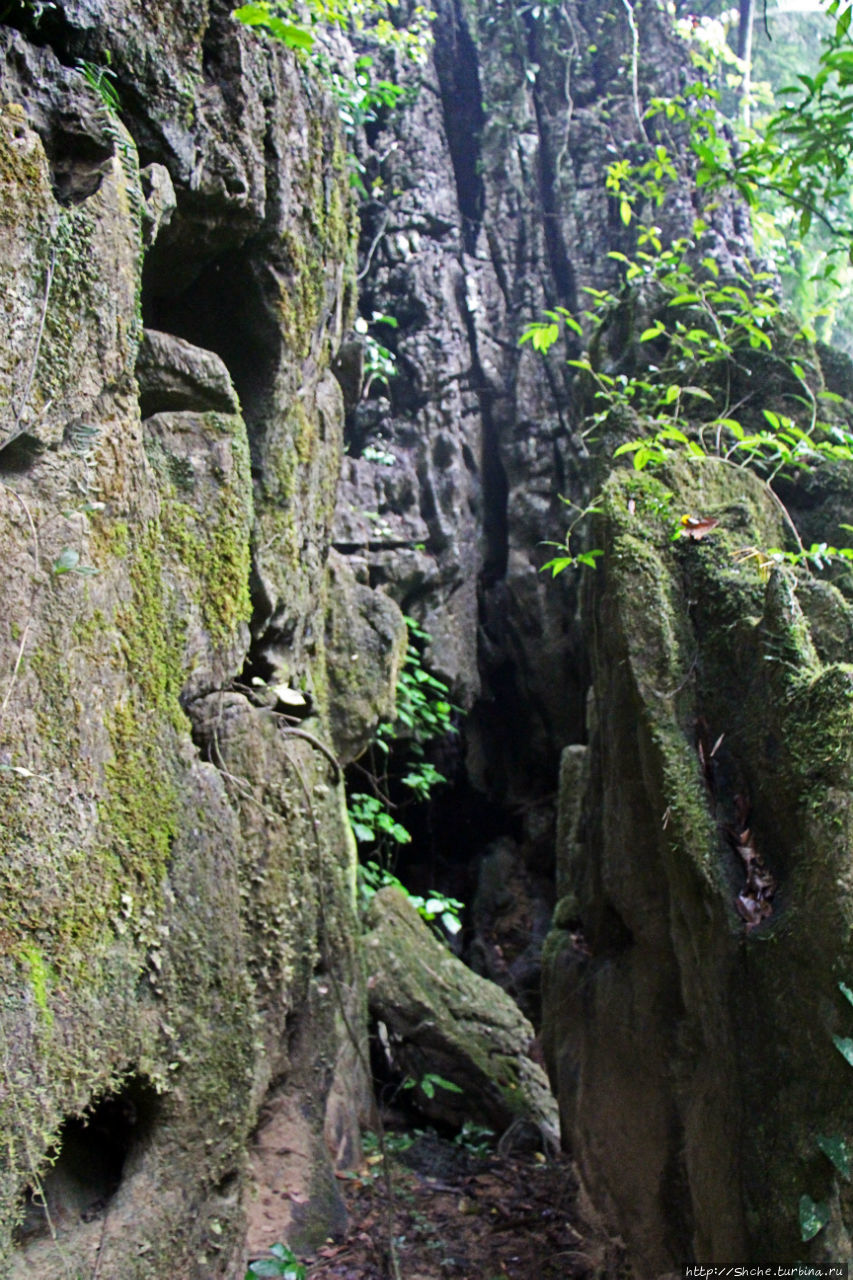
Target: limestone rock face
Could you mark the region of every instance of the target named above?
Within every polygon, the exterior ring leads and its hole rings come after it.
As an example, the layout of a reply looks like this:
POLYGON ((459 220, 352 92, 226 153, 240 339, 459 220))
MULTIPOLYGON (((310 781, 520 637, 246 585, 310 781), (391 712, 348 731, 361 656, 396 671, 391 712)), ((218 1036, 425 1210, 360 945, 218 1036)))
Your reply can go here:
MULTIPOLYGON (((333 755, 331 709, 347 743, 359 742, 393 700, 394 657, 377 656, 354 695, 326 669, 324 635, 368 627, 359 593, 340 593, 329 623, 328 540, 342 447, 342 400, 328 367, 350 310, 350 196, 335 110, 290 54, 258 40, 230 20, 230 7, 193 0, 170 7, 68 2, 52 6, 45 28, 21 5, 20 30, 0 28, 0 285, 5 307, 0 346, 0 848, 0 1059, 0 1271, 8 1277, 96 1274, 130 1280, 212 1280, 242 1274, 247 1223, 252 1247, 315 1241, 342 1223, 332 1163, 353 1158, 368 1097, 360 1053, 346 1028, 364 1025, 364 997, 355 945, 354 852, 333 755), (295 1198, 269 1216, 268 1126, 302 1154, 286 1175, 295 1198), (255 692, 254 680, 295 688, 312 715, 300 732, 255 692), (88 82, 108 66, 115 76, 119 115, 88 82), (39 1205, 44 1191, 56 1240, 39 1205)), ((403 631, 395 605, 373 609, 392 652, 403 631)))
POLYGON ((592 599, 595 724, 586 794, 578 760, 567 760, 563 773, 560 899, 545 953, 545 1051, 583 1182, 629 1242, 644 1275, 669 1271, 688 1255, 724 1266, 729 1260, 819 1261, 849 1257, 850 1195, 815 1142, 817 1133, 851 1133, 850 1067, 832 1040, 850 1035, 853 1013, 837 985, 853 967, 849 870, 853 684, 835 639, 851 612, 836 590, 778 569, 762 574, 749 548, 780 544, 779 512, 757 479, 744 471, 710 462, 684 473, 652 478, 623 472, 607 482, 601 533, 606 554, 592 599), (668 486, 677 508, 720 520, 719 527, 702 540, 672 539, 660 502, 668 486), (797 1207, 803 1194, 832 1207, 831 1224, 808 1246, 801 1241, 797 1207))
POLYGON ((546 1151, 557 1141, 556 1107, 542 1068, 528 1056, 534 1030, 508 995, 467 968, 433 934, 400 892, 389 888, 376 893, 368 913, 364 948, 370 1012, 386 1028, 393 1067, 414 1083, 414 1095, 420 1109, 429 1117, 460 1127, 466 1119, 487 1126, 500 1136, 518 1120, 535 1129, 546 1151), (432 1074, 455 1085, 457 1092, 440 1086, 424 1091, 420 1081, 432 1074))

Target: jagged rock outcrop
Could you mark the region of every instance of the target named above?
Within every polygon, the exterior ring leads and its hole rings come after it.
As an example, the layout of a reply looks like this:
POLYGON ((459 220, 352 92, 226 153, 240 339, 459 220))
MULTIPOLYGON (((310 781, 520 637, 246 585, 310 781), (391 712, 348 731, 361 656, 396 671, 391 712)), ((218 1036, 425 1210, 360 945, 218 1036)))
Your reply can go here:
POLYGON ((341 748, 360 740, 391 706, 403 628, 397 609, 336 589, 331 613, 327 553, 342 447, 342 398, 328 367, 352 308, 352 222, 348 180, 334 108, 294 56, 243 32, 223 5, 74 4, 15 8, 21 30, 0 27, 0 278, 6 317, 0 360, 0 542, 4 564, 0 715, 2 1173, 0 1177, 0 1268, 5 1276, 216 1277, 241 1275, 247 1224, 254 1249, 288 1237, 297 1246, 320 1241, 342 1221, 332 1162, 352 1159, 368 1100, 363 1051, 364 1002, 354 906, 354 854, 332 742, 331 699, 341 748), (307 721, 289 721, 257 682, 294 691, 307 721), (340 668, 343 635, 362 676, 351 706, 340 668), (287 1170, 267 1159, 269 1131, 293 1150, 287 1170), (122 118, 91 84, 113 75, 122 118), (283 1176, 293 1197, 267 1204, 283 1176))

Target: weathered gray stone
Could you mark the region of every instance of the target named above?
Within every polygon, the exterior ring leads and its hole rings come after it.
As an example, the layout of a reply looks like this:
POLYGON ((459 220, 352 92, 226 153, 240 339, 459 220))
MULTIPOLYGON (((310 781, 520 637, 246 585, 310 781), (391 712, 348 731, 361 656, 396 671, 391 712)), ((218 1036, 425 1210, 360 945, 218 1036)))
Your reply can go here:
POLYGON ((226 366, 218 356, 172 335, 146 329, 142 334, 135 371, 140 397, 140 407, 143 418, 166 411, 214 411, 227 414, 240 412, 239 402, 226 366))
POLYGON ((397 683, 407 644, 406 627, 400 611, 390 598, 355 581, 346 560, 332 551, 329 561, 330 581, 330 601, 326 627, 326 652, 329 687, 329 718, 333 747, 341 763, 347 765, 365 751, 380 722, 394 720, 397 683))

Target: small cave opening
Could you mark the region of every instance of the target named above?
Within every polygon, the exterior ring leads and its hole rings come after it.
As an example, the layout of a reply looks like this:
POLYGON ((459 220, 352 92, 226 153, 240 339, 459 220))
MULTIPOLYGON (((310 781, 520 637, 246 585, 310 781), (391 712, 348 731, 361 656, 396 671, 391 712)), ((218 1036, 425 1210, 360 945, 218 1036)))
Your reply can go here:
POLYGON ((61 7, 52 3, 35 4, 30 0, 6 0, 0 3, 0 23, 21 32, 31 44, 39 47, 50 46, 61 61, 69 62, 73 30, 61 7))
POLYGON ((189 227, 180 225, 176 234, 157 241, 146 260, 143 273, 142 300, 143 326, 173 335, 218 355, 227 367, 239 397, 251 440, 260 432, 280 358, 281 339, 274 316, 274 281, 268 268, 265 275, 250 245, 242 243, 194 261, 189 244, 189 227))
POLYGON ((52 1155, 50 1166, 40 1178, 34 1179, 24 1192, 21 1220, 15 1231, 14 1243, 24 1254, 29 1247, 54 1236, 69 1237, 83 1226, 102 1217, 149 1140, 157 1122, 160 1100, 151 1082, 143 1075, 131 1074, 119 1089, 94 1099, 84 1114, 70 1116, 62 1123, 52 1155))
POLYGON ((0 476, 12 476, 23 475, 32 469, 45 449, 44 444, 35 436, 26 432, 22 432, 12 438, 5 444, 0 446, 0 476))

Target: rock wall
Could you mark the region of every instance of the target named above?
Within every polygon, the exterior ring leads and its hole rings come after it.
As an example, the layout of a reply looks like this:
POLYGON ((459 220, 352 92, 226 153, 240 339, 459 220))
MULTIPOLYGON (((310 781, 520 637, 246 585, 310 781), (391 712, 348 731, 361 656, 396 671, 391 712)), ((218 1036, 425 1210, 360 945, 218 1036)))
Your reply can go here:
MULTIPOLYGON (((601 169, 637 137, 626 5, 575 0, 527 9, 502 0, 439 0, 429 63, 382 68, 409 91, 394 113, 380 112, 354 141, 364 186, 358 230, 337 116, 318 79, 293 56, 238 28, 220 0, 186 0, 168 9, 64 0, 51 7, 12 4, 0 33, 0 273, 9 338, 0 344, 0 495, 5 572, 0 647, 2 1165, 0 1257, 9 1275, 222 1278, 240 1274, 245 1244, 310 1246, 342 1223, 332 1166, 351 1157, 368 1098, 360 1048, 365 1006, 353 897, 354 859, 339 776, 390 710, 404 643, 401 608, 432 635, 425 658, 467 712, 459 749, 445 744, 450 787, 417 829, 421 873, 472 901, 472 961, 539 1019, 538 966, 546 931, 543 1045, 585 1188, 630 1240, 643 1275, 695 1259, 706 1264, 800 1257, 795 1205, 802 1192, 831 1203, 834 1216, 809 1256, 849 1256, 846 1200, 812 1135, 821 1124, 847 1128, 847 1069, 830 1036, 847 1031, 837 981, 848 977, 849 613, 837 592, 733 563, 727 552, 779 541, 778 511, 749 477, 671 475, 671 503, 720 515, 719 538, 673 545, 663 535, 653 485, 618 477, 606 483, 605 568, 581 600, 577 582, 540 576, 544 542, 565 528, 564 495, 582 506, 602 483, 563 350, 544 360, 517 339, 546 306, 582 306, 583 288, 611 283, 608 252, 630 247, 601 169), (744 890, 737 837, 779 885, 771 918, 747 932, 733 905, 744 890), (357 291, 362 320, 397 360, 386 386, 353 325, 357 291)), ((638 0, 640 96, 677 84, 680 61, 663 7, 638 0)), ((724 266, 743 253, 746 219, 726 204, 714 214, 713 253, 724 266)), ((790 497, 806 528, 821 501, 843 510, 849 479, 840 473, 828 498, 801 485, 790 497)), ((674 222, 693 217, 687 187, 674 222)))
POLYGON ((851 970, 849 868, 851 763, 850 608, 834 586, 783 570, 763 571, 751 550, 784 541, 779 509, 753 474, 711 464, 653 478, 621 472, 607 482, 602 532, 607 560, 590 602, 595 718, 584 806, 578 809, 578 752, 566 757, 563 773, 559 900, 545 958, 546 1053, 586 1187, 628 1238, 645 1275, 669 1270, 688 1258, 716 1265, 837 1261, 849 1258, 849 1195, 816 1138, 850 1134, 849 1066, 832 1042, 850 1031, 850 1011, 837 984, 851 970), (713 539, 673 543, 663 512, 668 492, 683 509, 721 521, 713 539), (810 1245, 801 1239, 798 1205, 805 1194, 832 1207, 831 1221, 810 1245))
POLYGON ((352 1159, 368 1097, 360 1044, 365 1017, 354 905, 354 854, 335 751, 344 763, 380 716, 390 714, 404 628, 395 605, 367 599, 339 564, 332 593, 327 553, 342 450, 343 401, 329 365, 354 306, 353 206, 335 110, 309 71, 232 22, 227 4, 78 4, 15 7, 0 36, 0 271, 5 320, 0 369, 0 497, 3 561, 0 720, 2 1147, 0 1258, 4 1276, 221 1277, 242 1274, 247 1227, 250 1250, 287 1236, 295 1247, 318 1242, 342 1219, 332 1164, 352 1159))
MULTIPOLYGON (((567 521, 563 495, 583 505, 595 490, 596 464, 579 432, 579 415, 564 350, 547 359, 518 342, 528 322, 550 306, 578 307, 584 285, 600 286, 611 277, 608 250, 624 248, 624 229, 602 186, 604 157, 634 139, 636 127, 629 104, 630 36, 622 6, 566 3, 533 13, 496 0, 473 4, 439 0, 432 57, 424 68, 389 63, 382 71, 410 88, 400 107, 372 122, 358 148, 367 195, 361 203, 359 309, 371 335, 394 352, 397 368, 387 387, 359 373, 351 347, 345 349, 348 442, 333 542, 366 581, 392 595, 433 637, 424 660, 451 683, 455 702, 466 709, 461 750, 438 761, 457 785, 434 802, 408 862, 419 890, 440 882, 475 906, 476 929, 467 957, 478 970, 506 986, 536 1021, 539 1015, 539 957, 553 902, 555 798, 560 749, 586 738, 585 707, 589 676, 575 581, 546 579, 538 570, 549 554, 542 542, 560 535, 567 521), (393 316, 393 329, 373 316, 393 316)), ((677 62, 665 15, 644 5, 641 78, 664 86, 677 62)))

